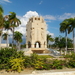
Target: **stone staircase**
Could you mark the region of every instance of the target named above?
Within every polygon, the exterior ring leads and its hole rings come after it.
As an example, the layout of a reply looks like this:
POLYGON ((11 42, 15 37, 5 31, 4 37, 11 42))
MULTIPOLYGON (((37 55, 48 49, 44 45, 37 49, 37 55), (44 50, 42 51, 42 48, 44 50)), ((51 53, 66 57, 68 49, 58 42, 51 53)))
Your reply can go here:
POLYGON ((59 51, 52 49, 48 48, 46 49, 50 51, 49 55, 53 56, 54 57, 58 57, 62 56, 59 51))
MULTIPOLYGON (((58 57, 62 56, 59 51, 53 49, 47 48, 47 49, 46 53, 42 54, 37 54, 40 55, 49 55, 53 57, 58 57)), ((29 55, 33 52, 29 49, 31 48, 25 48, 20 50, 25 52, 23 53, 26 55, 29 55)))

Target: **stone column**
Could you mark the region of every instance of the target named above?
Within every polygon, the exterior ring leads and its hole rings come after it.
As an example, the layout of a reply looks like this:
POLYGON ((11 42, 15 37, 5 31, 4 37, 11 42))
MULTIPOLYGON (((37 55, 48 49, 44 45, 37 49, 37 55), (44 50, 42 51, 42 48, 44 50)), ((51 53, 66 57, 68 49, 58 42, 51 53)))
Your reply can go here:
POLYGON ((26 44, 26 48, 28 48, 28 44, 26 44))
POLYGON ((32 45, 31 43, 31 48, 35 48, 33 43, 32 45))

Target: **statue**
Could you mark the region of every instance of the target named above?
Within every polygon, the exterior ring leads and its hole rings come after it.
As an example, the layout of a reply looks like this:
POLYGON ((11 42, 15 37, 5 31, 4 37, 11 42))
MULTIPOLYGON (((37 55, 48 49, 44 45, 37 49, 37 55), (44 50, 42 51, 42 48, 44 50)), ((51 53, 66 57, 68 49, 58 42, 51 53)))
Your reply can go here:
POLYGON ((36 44, 36 48, 39 48, 39 44, 37 42, 36 44))

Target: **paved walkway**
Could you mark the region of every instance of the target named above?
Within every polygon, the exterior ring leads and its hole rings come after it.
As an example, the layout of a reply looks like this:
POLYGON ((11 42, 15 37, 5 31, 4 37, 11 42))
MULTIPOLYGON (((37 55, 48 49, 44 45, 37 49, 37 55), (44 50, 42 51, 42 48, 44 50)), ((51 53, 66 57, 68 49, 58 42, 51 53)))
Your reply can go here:
POLYGON ((20 73, 12 72, 7 72, 9 73, 5 72, 0 72, 0 75, 75 75, 75 69, 63 69, 61 70, 27 70, 29 71, 26 70, 20 73))

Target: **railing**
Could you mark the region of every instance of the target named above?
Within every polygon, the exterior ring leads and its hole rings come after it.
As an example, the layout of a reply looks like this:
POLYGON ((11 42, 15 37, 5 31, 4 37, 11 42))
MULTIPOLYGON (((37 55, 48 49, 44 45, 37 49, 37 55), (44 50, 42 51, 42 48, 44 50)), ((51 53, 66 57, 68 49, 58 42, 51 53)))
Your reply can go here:
POLYGON ((56 50, 48 48, 46 49, 52 52, 49 54, 53 54, 55 56, 61 56, 60 52, 56 50))

